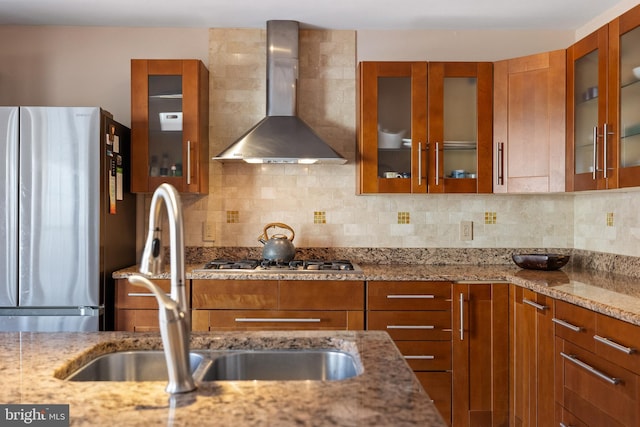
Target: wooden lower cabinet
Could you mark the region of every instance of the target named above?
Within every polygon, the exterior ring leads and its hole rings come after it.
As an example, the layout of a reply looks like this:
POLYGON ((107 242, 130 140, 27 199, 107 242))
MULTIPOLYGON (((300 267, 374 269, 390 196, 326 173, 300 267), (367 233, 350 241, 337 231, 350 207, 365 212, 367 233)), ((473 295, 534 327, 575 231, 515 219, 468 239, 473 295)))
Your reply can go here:
POLYGON ((511 284, 509 293, 510 301, 509 325, 510 329, 510 353, 509 357, 510 373, 510 425, 523 427, 550 426, 554 424, 554 345, 553 301, 551 298, 511 284))
MULTIPOLYGON (((159 316, 157 300, 153 294, 145 288, 131 284, 127 279, 116 279, 116 285, 115 308, 115 331, 133 331, 142 332, 159 331, 159 316)), ((155 279, 152 281, 168 293, 171 287, 170 280, 161 280, 155 279)), ((187 286, 187 298, 190 298, 189 286, 187 286)))
POLYGON ((561 301, 555 301, 555 396, 557 404, 556 419, 557 424, 584 426, 640 426, 640 357, 637 353, 640 348, 640 327, 561 301))
POLYGON ((367 330, 386 330, 392 338, 446 422, 450 425, 452 404, 451 393, 451 282, 399 281, 369 281, 367 285, 367 330))
POLYGON ((192 331, 227 330, 292 330, 296 329, 323 330, 364 330, 364 281, 284 280, 192 280, 192 331))
POLYGON ((509 310, 509 285, 504 283, 453 284, 452 306, 453 310, 452 353, 452 397, 452 425, 458 427, 508 426, 509 421, 509 365, 508 360, 509 338, 508 314, 509 310))

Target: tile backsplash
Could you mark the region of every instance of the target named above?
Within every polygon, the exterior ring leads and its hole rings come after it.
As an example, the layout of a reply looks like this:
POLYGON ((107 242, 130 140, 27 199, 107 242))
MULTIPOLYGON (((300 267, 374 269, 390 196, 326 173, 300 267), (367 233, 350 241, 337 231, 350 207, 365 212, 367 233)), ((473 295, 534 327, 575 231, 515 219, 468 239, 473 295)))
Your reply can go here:
MULTIPOLYGON (((493 195, 436 194, 432 195, 356 195, 355 155, 356 143, 356 32, 349 31, 301 30, 298 100, 298 114, 337 151, 348 159, 347 165, 256 165, 210 161, 210 193, 205 196, 184 195, 186 243, 190 247, 262 247, 257 240, 267 222, 284 222, 295 230, 295 246, 302 248, 561 248, 640 256, 640 195, 636 192, 600 192, 579 194, 493 195), (461 241, 459 231, 461 221, 473 221, 473 240, 461 241), (215 240, 206 242, 203 238, 204 225, 215 228, 215 240)), ((266 108, 266 31, 258 29, 210 29, 210 154, 217 154, 264 117, 266 108)), ((149 196, 145 196, 145 206, 148 213, 149 196)))

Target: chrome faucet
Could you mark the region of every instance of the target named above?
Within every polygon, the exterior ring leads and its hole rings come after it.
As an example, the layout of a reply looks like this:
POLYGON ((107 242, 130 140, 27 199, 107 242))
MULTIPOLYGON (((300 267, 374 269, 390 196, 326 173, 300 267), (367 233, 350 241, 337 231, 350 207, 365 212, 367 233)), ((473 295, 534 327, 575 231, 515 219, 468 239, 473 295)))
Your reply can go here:
POLYGON ((156 296, 160 309, 159 317, 161 334, 167 366, 169 381, 166 391, 170 393, 183 393, 193 391, 196 387, 191 374, 189 357, 190 325, 188 302, 186 298, 185 285, 184 244, 184 229, 180 198, 176 189, 168 184, 161 184, 152 196, 149 220, 149 231, 141 259, 140 272, 146 275, 155 275, 161 273, 162 261, 161 230, 158 225, 163 204, 166 208, 169 221, 170 241, 170 258, 171 292, 169 298, 164 291, 145 277, 138 275, 132 275, 128 280, 133 284, 146 287, 156 296))

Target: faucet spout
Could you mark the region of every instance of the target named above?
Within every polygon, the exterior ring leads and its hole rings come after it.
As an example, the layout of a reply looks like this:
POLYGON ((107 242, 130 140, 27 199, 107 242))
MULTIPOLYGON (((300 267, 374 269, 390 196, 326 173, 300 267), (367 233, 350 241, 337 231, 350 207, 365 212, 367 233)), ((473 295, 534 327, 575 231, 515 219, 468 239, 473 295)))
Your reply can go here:
POLYGON ((191 391, 196 388, 190 371, 189 350, 190 336, 190 328, 189 308, 185 290, 184 237, 184 229, 180 197, 176 189, 168 184, 161 184, 152 196, 149 220, 149 230, 140 265, 140 272, 146 275, 160 273, 162 269, 162 252, 160 223, 162 207, 166 207, 169 222, 170 242, 170 259, 171 291, 170 298, 154 284, 142 276, 133 276, 128 279, 131 283, 146 287, 153 292, 157 299, 160 307, 159 315, 161 332, 169 376, 169 383, 167 387, 167 393, 182 393, 191 391))

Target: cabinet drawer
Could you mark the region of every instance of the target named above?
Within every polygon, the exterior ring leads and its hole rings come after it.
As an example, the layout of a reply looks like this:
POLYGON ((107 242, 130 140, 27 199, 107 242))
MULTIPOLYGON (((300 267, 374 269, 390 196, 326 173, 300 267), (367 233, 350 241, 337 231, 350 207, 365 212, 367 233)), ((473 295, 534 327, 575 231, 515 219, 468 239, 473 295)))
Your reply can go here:
POLYGON ((364 300, 365 294, 363 281, 329 281, 307 280, 299 280, 295 281, 280 281, 279 309, 284 310, 364 310, 364 300))
MULTIPOLYGON (((127 279, 118 279, 115 305, 116 309, 158 309, 158 304, 157 300, 153 294, 145 288, 131 284, 127 279)), ((153 282, 169 294, 171 286, 170 280, 158 280, 154 279, 153 282)), ((188 291, 189 287, 187 285, 187 299, 189 293, 188 291)))
POLYGON ((595 349, 593 336, 595 335, 595 312, 578 306, 561 301, 555 300, 555 309, 553 321, 555 324, 555 335, 593 352, 595 349))
POLYGON ((367 318, 368 330, 386 330, 394 340, 451 340, 451 311, 370 311, 367 318))
POLYGON ((147 332, 159 332, 159 314, 158 310, 138 309, 125 309, 116 311, 115 330, 120 331, 147 332))
POLYGON ((443 371, 451 369, 451 342, 445 341, 395 341, 396 345, 411 367, 415 371, 443 371))
POLYGON ((610 361, 634 372, 640 374, 640 332, 640 327, 635 325, 600 314, 596 314, 596 334, 594 337, 596 353, 610 361))
POLYGON ((448 425, 451 425, 452 389, 451 372, 415 372, 415 374, 425 390, 433 401, 436 407, 448 425))
POLYGON ((368 289, 367 302, 369 310, 450 310, 451 306, 451 282, 438 282, 408 281, 406 282, 368 282, 368 289))
POLYGON ((588 420, 589 425, 600 426, 638 426, 640 422, 639 384, 637 375, 618 366, 584 349, 565 340, 556 338, 556 378, 557 382, 556 398, 565 409, 573 414, 577 414, 583 420, 588 420))
POLYGON ((574 415, 565 409, 560 405, 556 403, 555 418, 556 424, 554 424, 558 426, 575 427, 588 427, 588 425, 581 421, 574 415))
POLYGON ((193 310, 194 330, 203 330, 203 316, 208 319, 209 330, 297 330, 301 329, 314 330, 333 330, 362 329, 362 312, 334 311, 292 311, 270 310, 193 310), (361 326, 350 326, 359 323, 361 326))
POLYGON ((198 309, 278 309, 278 281, 246 280, 192 280, 192 308, 198 309))

